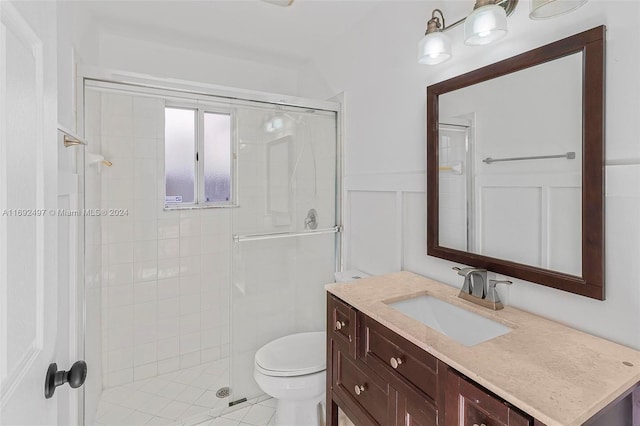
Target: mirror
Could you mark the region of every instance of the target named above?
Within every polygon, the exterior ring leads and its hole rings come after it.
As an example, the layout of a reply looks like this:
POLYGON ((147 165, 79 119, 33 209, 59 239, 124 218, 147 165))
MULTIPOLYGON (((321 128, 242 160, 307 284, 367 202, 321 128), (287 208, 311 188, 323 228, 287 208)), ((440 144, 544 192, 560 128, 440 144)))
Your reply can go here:
POLYGON ((427 87, 427 189, 428 205, 427 248, 430 255, 602 300, 604 296, 603 168, 604 152, 604 39, 605 27, 601 26, 491 65, 427 87))

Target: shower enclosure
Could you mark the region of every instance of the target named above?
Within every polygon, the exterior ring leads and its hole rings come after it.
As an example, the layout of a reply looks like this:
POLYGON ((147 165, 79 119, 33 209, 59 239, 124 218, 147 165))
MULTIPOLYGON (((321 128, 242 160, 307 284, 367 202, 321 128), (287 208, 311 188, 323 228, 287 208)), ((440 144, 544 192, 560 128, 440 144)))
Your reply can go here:
POLYGON ((325 317, 323 285, 332 281, 340 255, 339 185, 340 176, 337 122, 338 104, 308 101, 309 107, 174 91, 91 80, 84 80, 85 135, 89 143, 87 153, 102 155, 112 166, 88 161, 86 175, 87 208, 97 207, 106 214, 87 222, 85 243, 88 283, 102 290, 86 302, 85 356, 90 367, 88 385, 85 389, 86 424, 192 424, 267 400, 253 379, 253 358, 256 350, 269 341, 291 333, 324 329, 325 317), (177 123, 170 114, 177 111, 188 119, 177 123))
POLYGON ((323 284, 332 282, 336 263, 336 123, 335 113, 279 107, 266 109, 251 107, 238 111, 239 167, 238 185, 240 208, 232 210, 233 248, 231 299, 231 351, 232 399, 253 398, 262 394, 253 379, 253 358, 256 350, 273 339, 296 332, 324 330, 325 312, 323 284))

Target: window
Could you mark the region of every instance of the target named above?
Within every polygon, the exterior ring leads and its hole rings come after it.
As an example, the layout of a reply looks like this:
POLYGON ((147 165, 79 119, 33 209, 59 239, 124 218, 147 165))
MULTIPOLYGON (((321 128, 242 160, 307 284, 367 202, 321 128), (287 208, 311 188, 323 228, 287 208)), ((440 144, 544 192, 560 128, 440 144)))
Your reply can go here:
POLYGON ((178 107, 168 106, 165 110, 165 203, 166 207, 226 205, 232 204, 232 143, 231 128, 232 118, 231 113, 199 108, 178 107))

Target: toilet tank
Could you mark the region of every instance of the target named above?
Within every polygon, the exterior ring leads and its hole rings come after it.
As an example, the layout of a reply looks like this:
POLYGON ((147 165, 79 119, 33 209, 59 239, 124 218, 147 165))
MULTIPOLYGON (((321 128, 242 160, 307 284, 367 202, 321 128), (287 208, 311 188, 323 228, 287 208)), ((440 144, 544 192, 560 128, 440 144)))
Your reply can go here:
POLYGON ((335 282, 339 283, 342 282, 346 282, 353 281, 358 279, 370 277, 370 275, 358 270, 349 270, 345 271, 339 272, 334 273, 335 282))

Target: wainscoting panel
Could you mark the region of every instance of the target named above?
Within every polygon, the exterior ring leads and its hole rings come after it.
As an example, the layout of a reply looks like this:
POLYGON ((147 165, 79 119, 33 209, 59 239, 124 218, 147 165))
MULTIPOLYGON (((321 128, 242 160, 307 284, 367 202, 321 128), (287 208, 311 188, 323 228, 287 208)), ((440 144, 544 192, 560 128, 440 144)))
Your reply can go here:
POLYGON ((348 258, 348 264, 365 272, 377 275, 401 270, 401 221, 397 211, 398 205, 396 192, 354 191, 347 191, 347 204, 348 208, 346 232, 350 243, 347 248, 348 258))

